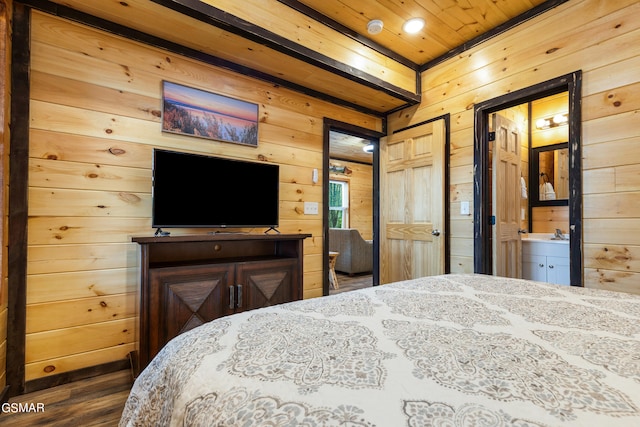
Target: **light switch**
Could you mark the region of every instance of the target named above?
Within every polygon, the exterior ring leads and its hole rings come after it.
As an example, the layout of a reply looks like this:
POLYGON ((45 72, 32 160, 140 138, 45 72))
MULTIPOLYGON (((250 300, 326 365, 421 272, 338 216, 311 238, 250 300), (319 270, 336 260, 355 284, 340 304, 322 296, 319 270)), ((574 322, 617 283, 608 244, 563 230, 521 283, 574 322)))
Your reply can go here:
POLYGON ((317 215, 319 212, 318 202, 304 202, 304 214, 307 215, 317 215))
POLYGON ((461 201, 460 210, 460 214, 463 215, 470 215, 470 205, 469 201, 461 201))

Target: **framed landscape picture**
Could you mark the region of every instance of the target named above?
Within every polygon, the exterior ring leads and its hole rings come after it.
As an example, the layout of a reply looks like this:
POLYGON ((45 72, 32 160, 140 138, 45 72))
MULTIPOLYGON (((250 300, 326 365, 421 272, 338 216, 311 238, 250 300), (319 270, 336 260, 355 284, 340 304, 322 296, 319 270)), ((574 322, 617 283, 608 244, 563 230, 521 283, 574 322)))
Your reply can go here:
POLYGON ((248 145, 258 147, 258 105, 205 91, 169 82, 163 81, 162 131, 171 133, 182 134, 226 142, 248 145))

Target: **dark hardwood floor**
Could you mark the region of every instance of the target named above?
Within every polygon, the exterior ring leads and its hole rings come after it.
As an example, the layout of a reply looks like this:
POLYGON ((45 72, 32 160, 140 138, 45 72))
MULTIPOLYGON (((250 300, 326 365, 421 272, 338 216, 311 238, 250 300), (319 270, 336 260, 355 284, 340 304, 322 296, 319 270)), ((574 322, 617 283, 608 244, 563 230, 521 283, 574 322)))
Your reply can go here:
POLYGON ((330 288, 330 295, 350 291, 367 287, 371 287, 373 284, 372 274, 359 274, 351 276, 337 272, 336 273, 338 281, 338 289, 334 289, 330 288))
POLYGON ((117 426, 130 390, 133 383, 131 370, 125 370, 98 376, 23 395, 10 399, 9 404, 13 403, 32 404, 36 408, 44 406, 44 410, 39 412, 17 413, 0 413, 0 425, 5 426, 27 427, 38 426, 64 427, 72 425, 86 427, 90 426, 95 427, 117 426))

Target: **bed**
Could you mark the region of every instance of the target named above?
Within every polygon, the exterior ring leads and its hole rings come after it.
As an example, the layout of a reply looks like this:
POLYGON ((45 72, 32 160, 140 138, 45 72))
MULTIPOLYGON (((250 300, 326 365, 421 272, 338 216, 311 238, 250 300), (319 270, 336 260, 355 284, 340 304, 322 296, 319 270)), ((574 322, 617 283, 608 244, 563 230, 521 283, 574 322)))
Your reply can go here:
POLYGON ((484 426, 640 426, 640 296, 481 275, 445 275, 412 280, 255 310, 217 319, 172 339, 136 379, 120 420, 120 426, 484 426))

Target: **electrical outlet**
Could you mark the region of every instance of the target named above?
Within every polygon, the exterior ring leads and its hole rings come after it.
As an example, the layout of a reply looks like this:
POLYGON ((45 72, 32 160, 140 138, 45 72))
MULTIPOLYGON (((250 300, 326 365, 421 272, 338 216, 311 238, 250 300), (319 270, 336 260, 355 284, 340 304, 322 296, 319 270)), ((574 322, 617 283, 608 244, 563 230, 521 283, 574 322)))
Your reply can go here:
POLYGON ((304 202, 304 214, 307 215, 317 215, 319 212, 318 202, 304 202))

